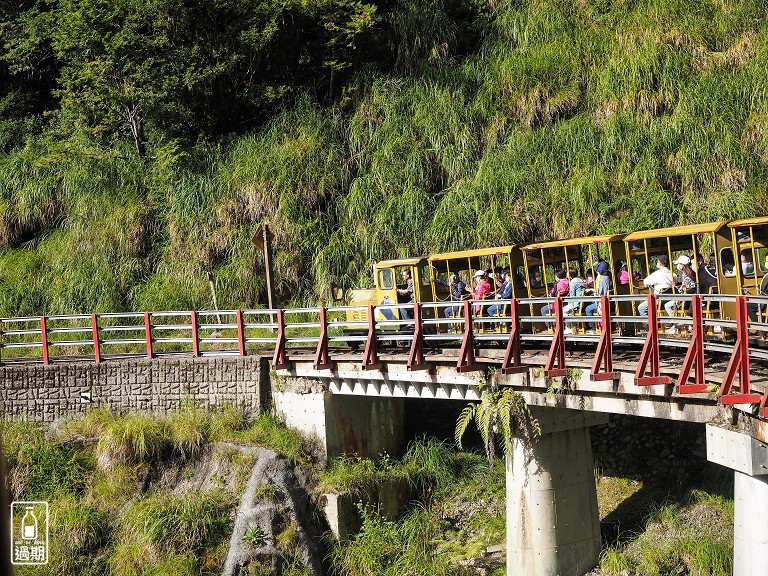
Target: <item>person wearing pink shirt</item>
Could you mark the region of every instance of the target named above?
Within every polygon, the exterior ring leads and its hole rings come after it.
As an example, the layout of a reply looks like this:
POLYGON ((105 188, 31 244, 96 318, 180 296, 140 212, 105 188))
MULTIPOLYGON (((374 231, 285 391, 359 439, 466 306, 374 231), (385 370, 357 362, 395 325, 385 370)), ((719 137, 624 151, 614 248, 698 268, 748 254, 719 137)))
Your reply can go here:
MULTIPOLYGON (((561 297, 569 295, 570 283, 567 277, 567 272, 563 269, 559 269, 555 271, 555 283, 552 290, 550 291, 549 296, 554 297, 561 296, 561 297)), ((548 315, 551 310, 554 310, 554 304, 547 304, 541 309, 542 316, 548 315)))
MULTIPOLYGON (((479 270, 475 272, 474 277, 476 284, 473 293, 473 300, 481 300, 486 298, 491 292, 491 286, 489 282, 485 277, 485 272, 479 270)), ((473 311, 479 315, 482 311, 482 306, 476 304, 473 311)))

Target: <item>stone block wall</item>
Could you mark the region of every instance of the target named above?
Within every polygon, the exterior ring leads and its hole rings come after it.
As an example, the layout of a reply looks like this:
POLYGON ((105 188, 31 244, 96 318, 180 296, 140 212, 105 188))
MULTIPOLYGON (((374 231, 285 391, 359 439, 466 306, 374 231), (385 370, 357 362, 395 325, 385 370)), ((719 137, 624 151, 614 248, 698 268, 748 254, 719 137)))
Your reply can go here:
POLYGON ((258 356, 247 357, 173 358, 113 360, 101 363, 78 363, 43 365, 9 365, 0 367, 0 417, 7 419, 27 418, 32 420, 53 421, 64 416, 74 416, 85 412, 94 406, 103 405, 119 413, 142 411, 161 413, 177 409, 185 399, 214 409, 229 404, 241 405, 253 413, 259 413, 269 401, 269 372, 266 360, 258 356))

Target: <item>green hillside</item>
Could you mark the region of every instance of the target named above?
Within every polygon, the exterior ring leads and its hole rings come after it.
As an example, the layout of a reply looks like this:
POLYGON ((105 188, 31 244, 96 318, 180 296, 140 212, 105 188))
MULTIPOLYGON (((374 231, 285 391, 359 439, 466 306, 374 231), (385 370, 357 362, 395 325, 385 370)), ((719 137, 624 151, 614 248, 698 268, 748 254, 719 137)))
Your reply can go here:
POLYGON ((213 271, 221 308, 253 306, 265 301, 262 261, 250 238, 262 221, 275 231, 279 291, 282 299, 327 300, 332 285, 353 286, 367 283, 372 260, 433 251, 768 214, 768 5, 761 0, 533 1, 412 0, 365 3, 361 0, 191 0, 23 0, 0 8, 0 315, 131 309, 211 308, 205 271, 213 271))

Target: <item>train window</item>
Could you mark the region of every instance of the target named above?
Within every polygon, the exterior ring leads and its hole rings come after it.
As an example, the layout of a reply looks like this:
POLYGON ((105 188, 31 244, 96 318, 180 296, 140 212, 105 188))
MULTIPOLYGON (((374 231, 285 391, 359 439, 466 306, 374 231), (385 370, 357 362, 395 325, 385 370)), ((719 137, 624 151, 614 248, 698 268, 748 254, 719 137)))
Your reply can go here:
POLYGON ((525 270, 523 266, 516 266, 514 274, 514 283, 516 289, 525 289, 527 285, 526 282, 525 270))
POLYGON ((732 277, 736 275, 736 271, 734 269, 734 256, 732 248, 727 247, 720 250, 720 268, 723 272, 723 276, 732 277))
POLYGON ((648 276, 647 272, 645 268, 645 260, 634 256, 631 260, 631 264, 633 276, 637 273, 642 279, 648 276))
POLYGON ((744 276, 751 277, 755 275, 755 269, 753 259, 753 253, 751 249, 744 249, 740 251, 740 265, 744 276))
POLYGON ((529 271, 531 288, 535 289, 544 287, 545 283, 545 279, 543 275, 542 265, 537 265, 529 267, 529 271))
POLYGON ((392 269, 383 269, 379 271, 378 280, 379 288, 384 290, 388 290, 394 288, 394 278, 392 269))
POLYGON ((421 267, 422 284, 428 285, 432 282, 431 273, 431 269, 429 265, 425 265, 421 267))
POLYGON ((756 250, 758 260, 757 261, 757 267, 760 271, 761 275, 762 274, 768 273, 768 269, 765 265, 766 254, 768 256, 768 248, 761 248, 756 250))

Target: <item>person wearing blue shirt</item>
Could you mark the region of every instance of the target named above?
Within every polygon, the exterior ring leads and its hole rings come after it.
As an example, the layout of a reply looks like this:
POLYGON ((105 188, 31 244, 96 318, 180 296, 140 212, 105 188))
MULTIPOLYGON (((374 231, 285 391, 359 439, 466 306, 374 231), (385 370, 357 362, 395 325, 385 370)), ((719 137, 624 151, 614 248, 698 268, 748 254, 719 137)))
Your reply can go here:
MULTIPOLYGON (((462 301, 466 291, 466 285, 460 280, 456 274, 451 274, 449 281, 438 279, 436 279, 436 283, 449 288, 451 296, 451 301, 461 302, 462 301)), ((452 306, 445 309, 445 314, 446 318, 451 317, 455 317, 461 314, 461 306, 452 306)))
MULTIPOLYGON (((503 282, 498 288, 494 299, 499 300, 506 300, 511 298, 512 294, 513 288, 509 273, 505 272, 502 277, 503 278, 503 282)), ((504 308, 507 304, 494 304, 488 308, 488 315, 491 316, 502 315, 504 308)))

